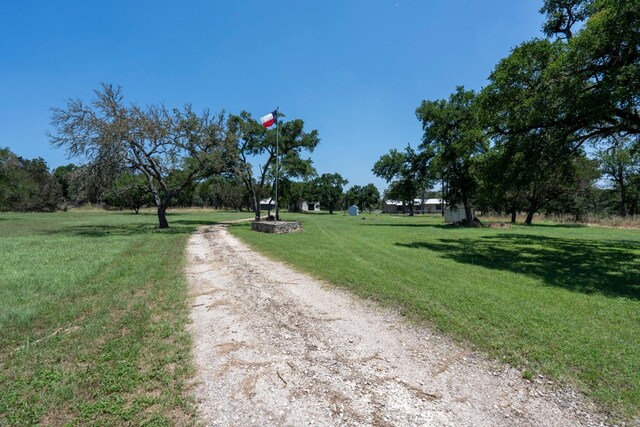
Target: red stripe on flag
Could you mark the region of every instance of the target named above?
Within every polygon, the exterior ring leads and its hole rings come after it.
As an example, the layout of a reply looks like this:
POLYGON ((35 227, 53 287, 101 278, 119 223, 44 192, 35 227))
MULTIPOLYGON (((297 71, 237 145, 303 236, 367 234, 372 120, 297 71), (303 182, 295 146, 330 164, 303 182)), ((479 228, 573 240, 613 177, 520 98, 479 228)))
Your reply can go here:
POLYGON ((260 118, 261 122, 264 127, 269 127, 273 125, 275 123, 276 119, 276 114, 272 113, 270 113, 260 118))

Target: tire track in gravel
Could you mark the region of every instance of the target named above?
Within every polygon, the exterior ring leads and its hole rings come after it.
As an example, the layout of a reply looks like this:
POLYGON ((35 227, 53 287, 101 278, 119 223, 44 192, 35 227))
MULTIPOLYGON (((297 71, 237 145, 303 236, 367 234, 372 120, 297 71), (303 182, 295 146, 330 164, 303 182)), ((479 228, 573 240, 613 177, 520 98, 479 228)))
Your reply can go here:
POLYGON ((452 426, 512 426, 601 425, 602 419, 594 415, 578 395, 568 390, 551 392, 541 379, 530 383, 522 379, 518 371, 499 365, 435 332, 405 324, 397 314, 327 285, 256 253, 228 233, 224 224, 202 228, 190 238, 187 249, 189 263, 186 270, 192 299, 191 330, 194 337, 194 356, 198 371, 195 387, 200 422, 209 426, 249 425, 452 426))

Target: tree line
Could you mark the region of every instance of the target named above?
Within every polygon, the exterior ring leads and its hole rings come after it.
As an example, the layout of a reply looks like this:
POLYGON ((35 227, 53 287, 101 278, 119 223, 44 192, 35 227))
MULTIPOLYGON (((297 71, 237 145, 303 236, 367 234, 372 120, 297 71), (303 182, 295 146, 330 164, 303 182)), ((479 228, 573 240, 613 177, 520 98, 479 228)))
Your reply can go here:
MULTIPOLYGON (((72 163, 58 167, 50 172, 44 160, 39 158, 33 160, 23 159, 5 148, 0 150, 0 211, 35 211, 50 212, 71 207, 80 207, 88 204, 107 208, 131 210, 138 213, 141 208, 154 206, 153 194, 149 190, 144 175, 124 170, 106 184, 104 177, 97 173, 93 164, 79 166, 72 163)), ((280 178, 279 197, 281 205, 291 212, 300 212, 303 201, 320 203, 323 209, 332 213, 356 204, 361 211, 372 210, 380 207, 380 193, 373 183, 364 186, 354 185, 345 192, 344 187, 349 182, 336 172, 318 175, 312 167, 303 180, 295 180, 287 175, 280 178)), ((222 174, 215 174, 194 182, 180 191, 171 200, 170 207, 196 207, 235 210, 253 212, 260 211, 259 198, 251 193, 240 177, 230 171, 222 174), (254 200, 258 200, 258 206, 254 206, 254 200)), ((259 195, 268 198, 273 197, 273 183, 268 179, 259 195)), ((258 182, 253 178, 253 186, 258 182)))
MULTIPOLYGON (((587 212, 637 216, 640 206, 640 3, 636 0, 545 0, 540 11, 545 15, 544 36, 517 45, 491 72, 487 85, 478 92, 459 86, 447 99, 425 100, 415 111, 424 133, 418 146, 391 150, 374 164, 373 173, 389 182, 384 198, 405 201, 413 214, 413 200, 426 197, 437 186, 447 205, 462 205, 471 221, 471 208, 511 215, 512 221, 523 211, 529 225, 537 212, 574 215, 578 219, 587 212)), ((53 210, 68 204, 96 203, 138 211, 142 206, 155 206, 160 228, 168 227, 166 212, 170 206, 203 206, 252 210, 256 219, 262 218, 260 201, 273 197, 277 172, 281 206, 297 211, 302 200, 317 201, 330 212, 356 203, 362 210, 379 206, 380 196, 374 185, 355 186, 345 193, 346 180, 336 172, 318 175, 309 156, 321 141, 316 130, 306 131, 302 120, 278 117, 279 145, 276 149, 276 129, 266 129, 246 111, 235 114, 195 112, 190 105, 171 110, 161 104, 143 107, 125 103, 121 88, 103 84, 89 104, 80 99, 69 99, 64 106, 53 108, 51 143, 83 163, 63 166, 50 173, 42 159, 27 160, 5 149, 0 151, 0 210, 53 210), (276 150, 280 153, 279 168, 276 172, 276 150)))
POLYGON ((363 187, 355 186, 345 195, 343 188, 349 182, 337 173, 318 174, 306 154, 312 153, 320 141, 317 130, 305 131, 302 119, 284 121, 284 115, 279 116, 278 137, 279 150, 276 150, 276 129, 266 129, 245 110, 238 115, 212 114, 208 111, 197 114, 189 104, 181 109, 169 109, 162 105, 139 106, 125 103, 121 88, 104 83, 89 104, 80 99, 69 99, 64 106, 52 108, 52 123, 55 132, 48 134, 53 146, 65 149, 70 157, 85 160, 82 165, 71 164, 57 168, 50 174, 43 159, 26 160, 5 149, 0 151, 0 210, 33 211, 52 211, 65 206, 92 203, 109 207, 132 209, 137 213, 141 207, 155 206, 160 229, 168 227, 167 209, 172 206, 204 206, 253 211, 256 219, 261 219, 261 200, 273 198, 276 173, 276 151, 279 151, 278 181, 281 205, 293 211, 299 210, 302 200, 317 201, 331 213, 349 203, 356 203, 364 209, 377 206, 379 195, 373 183, 363 187))
POLYGON ((471 221, 471 206, 487 211, 510 214, 514 222, 518 212, 526 212, 525 223, 530 224, 537 212, 572 214, 578 219, 586 212, 616 213, 622 216, 638 214, 640 206, 640 58, 640 3, 636 0, 545 0, 540 11, 547 17, 543 27, 545 37, 523 42, 496 65, 489 77, 489 84, 478 92, 459 86, 447 99, 425 100, 415 111, 423 129, 423 138, 416 150, 409 145, 404 151, 392 150, 373 165, 373 173, 391 183, 388 192, 394 199, 411 201, 440 181, 444 200, 450 205, 462 205, 467 213, 467 221, 471 221), (609 183, 607 190, 600 188, 603 180, 609 183))

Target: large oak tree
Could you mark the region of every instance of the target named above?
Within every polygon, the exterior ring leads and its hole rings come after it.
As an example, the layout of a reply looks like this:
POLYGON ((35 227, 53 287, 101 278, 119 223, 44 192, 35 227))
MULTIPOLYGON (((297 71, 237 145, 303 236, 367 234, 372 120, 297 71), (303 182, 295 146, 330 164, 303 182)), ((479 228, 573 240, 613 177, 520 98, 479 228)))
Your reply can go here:
POLYGON ((320 176, 315 178, 310 182, 311 190, 315 200, 319 201, 322 208, 328 209, 330 214, 333 214, 335 210, 339 208, 343 199, 343 186, 348 184, 348 180, 344 179, 339 173, 325 173, 320 176))
POLYGON ((64 107, 53 108, 52 123, 56 131, 49 136, 52 144, 66 149, 70 156, 82 158, 105 176, 114 178, 126 170, 144 175, 146 186, 157 209, 159 228, 169 228, 166 212, 173 198, 197 180, 223 170, 233 152, 223 112, 214 116, 207 111, 197 115, 189 104, 182 109, 169 110, 163 105, 150 105, 146 107, 125 104, 121 88, 104 83, 99 90, 95 90, 95 98, 88 104, 80 99, 69 99, 64 107))
POLYGON ((386 154, 382 155, 378 161, 373 166, 372 171, 375 175, 386 180, 390 186, 385 193, 386 197, 399 200, 409 205, 410 212, 410 216, 414 216, 414 200, 426 191, 430 186, 433 179, 433 175, 430 170, 430 162, 432 158, 432 153, 426 149, 419 153, 408 144, 404 151, 399 151, 396 149, 392 149, 386 154))
POLYGON ((477 185, 477 177, 475 171, 479 157, 488 150, 488 142, 480 123, 475 92, 466 90, 460 85, 452 95, 447 99, 428 101, 423 101, 420 107, 416 110, 416 114, 422 125, 424 133, 423 142, 420 147, 424 152, 434 156, 431 165, 432 170, 444 181, 444 192, 443 197, 449 206, 461 204, 465 207, 467 223, 472 221, 471 205, 477 185))

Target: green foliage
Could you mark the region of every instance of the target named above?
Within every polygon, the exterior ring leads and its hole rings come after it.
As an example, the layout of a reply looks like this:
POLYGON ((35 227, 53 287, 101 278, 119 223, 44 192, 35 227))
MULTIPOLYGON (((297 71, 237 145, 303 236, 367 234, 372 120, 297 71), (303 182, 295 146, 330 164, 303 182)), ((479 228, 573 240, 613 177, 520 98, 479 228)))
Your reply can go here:
POLYGON ((555 178, 555 193, 544 209, 546 214, 572 215, 576 222, 582 221, 584 216, 589 213, 595 211, 597 207, 594 203, 596 200, 596 182, 601 176, 598 166, 598 161, 590 159, 579 151, 576 155, 572 156, 562 179, 555 178))
POLYGON ((582 91, 563 91, 561 98, 567 109, 575 109, 575 126, 580 127, 578 131, 592 138, 602 139, 617 134, 640 134, 640 56, 638 52, 640 48, 640 4, 635 0, 594 0, 588 8, 588 17, 582 29, 568 42, 567 52, 558 62, 557 67, 568 82, 580 81, 582 91))
POLYGON ((356 205, 361 212, 379 207, 381 199, 379 191, 374 184, 370 183, 365 186, 360 186, 356 185, 351 187, 346 193, 345 197, 347 206, 356 205))
POLYGON ((610 182, 617 195, 618 214, 624 218, 628 213, 636 216, 640 211, 638 203, 640 188, 637 183, 640 177, 640 150, 633 150, 634 141, 629 138, 614 138, 612 145, 607 149, 601 149, 597 154, 600 164, 601 171, 610 182))
POLYGON ((250 198, 246 188, 242 182, 236 177, 214 176, 199 184, 196 191, 197 196, 202 200, 204 206, 212 207, 218 209, 227 209, 242 210, 250 207, 250 198))
POLYGON ((11 152, 8 148, 0 149, 0 211, 55 211, 61 196, 61 189, 55 177, 50 174, 45 161, 40 158, 31 160, 20 157, 11 152))
POLYGON ((497 64, 479 98, 479 109, 482 123, 492 140, 492 149, 483 160, 480 200, 483 205, 514 212, 521 209, 527 209, 527 224, 538 210, 572 212, 579 217, 583 209, 593 209, 597 191, 593 186, 584 187, 595 178, 584 179, 585 168, 575 166, 587 164, 581 151, 585 142, 591 142, 600 148, 599 156, 608 166, 602 170, 615 180, 620 199, 618 213, 626 215, 627 189, 620 171, 613 171, 610 153, 620 139, 631 138, 632 146, 626 147, 637 149, 640 130, 640 116, 638 112, 640 97, 640 3, 634 0, 545 0, 541 11, 548 17, 543 29, 549 39, 536 39, 523 43, 497 64), (575 191, 581 196, 571 197, 570 193, 575 191), (576 182, 582 182, 579 190, 575 188, 576 182))
MULTIPOLYGON (((558 94, 557 79, 551 67, 567 49, 565 43, 535 39, 518 45, 508 57, 501 60, 496 66, 489 78, 490 84, 484 88, 479 97, 480 112, 483 123, 491 135, 506 137, 518 135, 537 136, 540 130, 551 128, 558 118, 563 116, 565 106, 557 100, 558 94)), ((564 133, 571 132, 568 127, 564 133)), ((550 129, 547 134, 552 134, 550 129)))
POLYGON ((78 173, 79 167, 72 163, 67 165, 57 167, 53 172, 53 174, 60 186, 63 200, 68 203, 74 203, 80 200, 80 186, 78 182, 78 173))
POLYGON ((312 198, 315 201, 320 201, 320 206, 324 209, 328 209, 330 214, 333 214, 334 210, 339 209, 343 200, 343 186, 349 182, 337 173, 330 174, 325 173, 310 182, 312 198))
POLYGON ((640 133, 640 116, 638 112, 640 88, 640 57, 637 52, 640 47, 640 4, 634 0, 546 0, 542 10, 548 18, 544 28, 547 35, 561 35, 558 40, 534 40, 524 43, 499 63, 490 78, 490 84, 485 90, 489 99, 483 105, 490 111, 492 131, 503 135, 548 133, 570 152, 588 141, 607 144, 611 136, 640 133), (583 25, 576 30, 578 23, 583 25))
POLYGON ((125 172, 115 180, 112 188, 107 193, 105 197, 105 202, 109 206, 121 209, 131 209, 137 214, 142 207, 153 205, 153 201, 150 193, 148 189, 147 182, 144 176, 125 172))
POLYGON ((589 9, 593 4, 593 0, 545 0, 544 5, 540 10, 540 12, 547 15, 547 22, 543 25, 543 30, 546 35, 550 37, 557 35, 561 35, 568 40, 573 36, 574 25, 586 19, 589 14, 589 9))
POLYGON ((399 200, 408 203, 410 208, 410 215, 414 214, 414 199, 427 190, 430 186, 435 175, 430 168, 430 163, 433 156, 429 148, 425 148, 422 152, 417 152, 408 144, 403 153, 395 149, 390 150, 388 154, 383 155, 374 165, 372 171, 375 175, 386 180, 390 185, 385 194, 387 199, 399 200))
POLYGON ((451 206, 462 203, 467 212, 467 220, 471 221, 469 209, 477 186, 477 178, 475 173, 478 157, 488 150, 488 142, 480 122, 479 113, 476 100, 477 96, 474 91, 467 91, 460 85, 455 93, 451 94, 448 100, 424 101, 416 111, 417 118, 421 121, 424 133, 423 142, 420 147, 424 152, 434 156, 431 168, 444 182, 444 200, 451 206))
POLYGON ((287 206, 290 212, 300 212, 302 203, 305 201, 312 202, 316 195, 315 196, 313 185, 311 180, 307 181, 295 181, 287 179, 280 180, 279 189, 279 200, 280 206, 287 206))
POLYGON ((425 321, 458 338, 466 340, 500 360, 521 368, 527 375, 548 374, 558 383, 577 387, 608 411, 619 417, 637 417, 640 406, 640 262, 640 231, 545 223, 528 227, 517 225, 508 230, 481 228, 454 228, 444 225, 439 217, 412 217, 367 216, 366 221, 346 216, 313 216, 289 215, 287 219, 303 221, 305 232, 275 236, 251 232, 247 225, 235 225, 231 231, 256 248, 324 280, 403 311, 418 321, 425 321))
POLYGON ((482 91, 479 100, 483 121, 493 139, 492 151, 485 160, 483 175, 485 181, 482 186, 485 198, 495 197, 494 203, 500 203, 512 214, 521 209, 527 210, 527 224, 531 223, 533 215, 553 200, 557 200, 568 188, 565 183, 574 179, 571 174, 575 169, 570 165, 579 154, 579 146, 571 143, 569 129, 548 126, 562 113, 562 107, 555 102, 557 95, 554 86, 555 78, 549 71, 551 65, 565 49, 565 45, 559 42, 553 43, 546 40, 534 40, 522 44, 512 51, 511 55, 497 65, 490 78, 491 84, 482 91), (535 127, 532 123, 546 123, 545 127, 535 127))
MULTIPOLYGON (((251 197, 251 203, 256 219, 260 219, 260 200, 267 197, 274 197, 272 190, 276 173, 276 151, 280 156, 280 170, 278 174, 283 181, 294 178, 307 178, 316 174, 311 161, 302 157, 303 152, 312 152, 320 142, 316 129, 309 132, 304 132, 304 121, 297 119, 288 122, 278 121, 277 127, 270 129, 266 129, 252 117, 250 113, 243 111, 238 115, 229 116, 228 124, 230 131, 234 136, 236 144, 236 156, 237 160, 234 167, 234 173, 238 179, 242 181, 251 197), (258 162, 258 173, 254 172, 253 162, 258 162), (277 139, 280 147, 275 147, 277 139), (276 139, 276 132, 280 133, 276 139)), ((281 113, 278 118, 285 116, 281 113)))
POLYGON ((523 188, 514 181, 508 178, 521 175, 519 169, 524 162, 521 154, 512 154, 494 147, 483 156, 478 171, 479 184, 476 199, 477 207, 483 212, 495 212, 499 214, 508 213, 512 215, 512 222, 516 222, 516 216, 527 204, 523 188))

